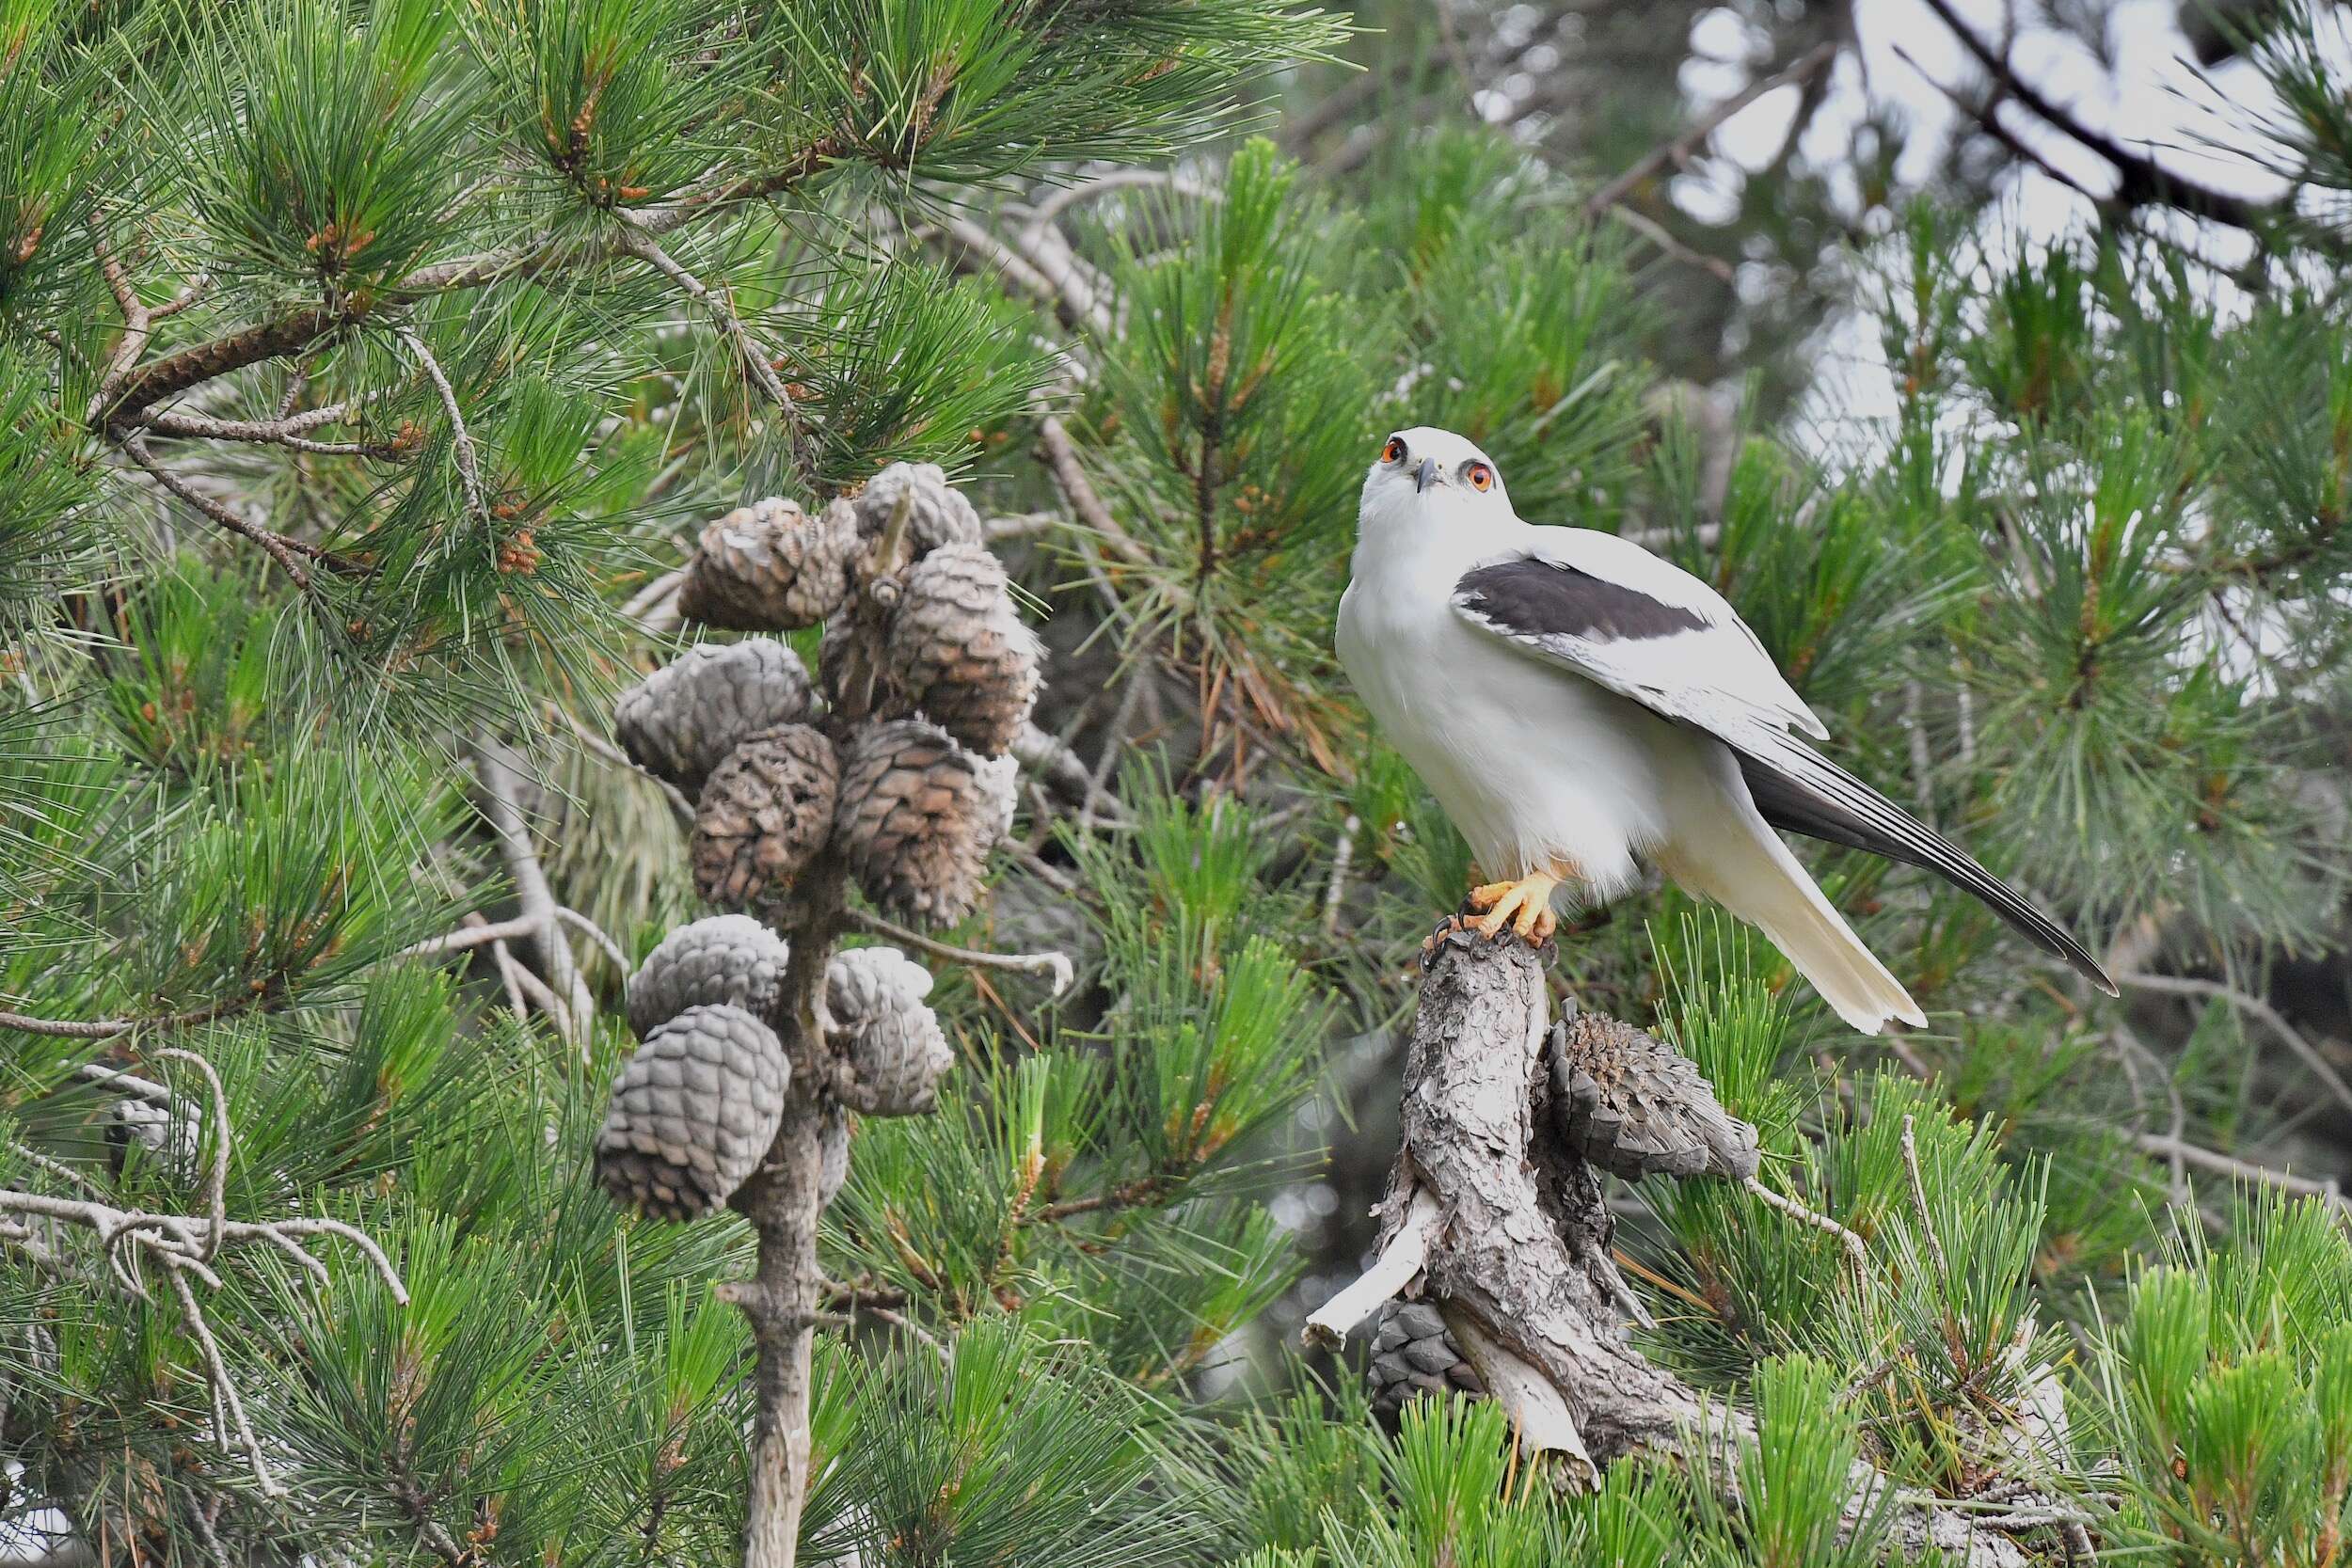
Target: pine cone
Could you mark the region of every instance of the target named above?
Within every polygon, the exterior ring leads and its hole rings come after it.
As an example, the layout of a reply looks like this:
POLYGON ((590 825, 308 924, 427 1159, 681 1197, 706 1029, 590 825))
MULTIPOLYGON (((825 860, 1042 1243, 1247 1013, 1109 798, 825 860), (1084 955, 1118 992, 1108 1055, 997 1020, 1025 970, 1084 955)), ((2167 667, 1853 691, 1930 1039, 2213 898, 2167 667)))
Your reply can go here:
POLYGON ((748 735, 807 719, 813 705, 812 686, 803 664, 790 647, 771 639, 756 638, 731 644, 698 644, 623 694, 616 706, 616 736, 633 762, 694 797, 711 771, 748 735))
POLYGON ((109 1148, 110 1163, 118 1175, 123 1174, 134 1158, 154 1163, 172 1181, 186 1183, 199 1180, 201 1119, 194 1110, 175 1101, 169 1107, 126 1095, 108 1107, 104 1133, 109 1148))
POLYGON ((598 1179, 617 1203, 658 1219, 685 1220, 719 1206, 755 1171, 778 1131, 790 1068, 781 1041, 766 1024, 739 1007, 721 1005, 692 1007, 652 1031, 617 1078, 595 1150, 598 1179))
POLYGON ((905 574, 902 595, 890 624, 887 660, 898 684, 914 705, 964 746, 983 755, 995 756, 1008 751, 1028 718, 1038 693, 1041 646, 1013 606, 1004 567, 983 546, 951 543, 924 557, 905 574))
POLYGON ((846 1182, 850 1168, 850 1133, 847 1117, 841 1107, 828 1101, 821 1106, 818 1134, 820 1154, 818 1197, 818 1208, 829 1206, 846 1182))
POLYGON ((1549 1045, 1555 1117, 1567 1145, 1594 1164, 1628 1179, 1658 1174, 1684 1177, 1710 1174, 1742 1181, 1758 1168, 1756 1129, 1727 1114, 1694 1065, 1669 1046, 1641 1031, 1599 1014, 1581 1014, 1555 1026, 1549 1045))
POLYGON ((726 1003, 764 1019, 775 1005, 788 954, 787 942, 760 922, 743 914, 723 914, 696 920, 669 933, 644 960, 627 986, 627 1010, 631 1029, 642 1040, 669 1020, 694 1006, 726 1003))
POLYGON ((991 847, 1009 838, 1012 832, 1018 800, 1018 762, 1008 754, 980 761, 977 768, 984 796, 990 806, 989 828, 991 847))
POLYGON ((826 842, 838 798, 841 768, 832 744, 813 728, 794 725, 760 733, 740 743, 712 773, 700 799, 691 852, 697 890, 706 900, 723 908, 754 907, 784 892, 826 842))
POLYGON ((886 910, 911 920, 951 925, 971 911, 979 894, 988 853, 996 841, 1001 812, 980 769, 986 765, 956 746, 943 731, 920 721, 899 721, 867 727, 860 733, 844 763, 835 831, 841 851, 866 895, 886 910))
POLYGON ((898 463, 884 467, 870 480, 853 502, 857 531, 869 546, 883 536, 902 495, 913 493, 904 538, 916 559, 946 545, 959 543, 977 546, 983 542, 985 530, 967 499, 946 483, 944 470, 938 465, 898 463))
POLYGON ((686 619, 711 626, 747 630, 792 630, 817 624, 838 609, 850 593, 851 565, 860 549, 852 513, 830 507, 813 520, 790 499, 770 498, 728 513, 705 528, 678 594, 679 610, 686 619))
POLYGON ((880 1116, 914 1115, 929 1111, 935 1105, 938 1082, 953 1064, 954 1056, 933 1012, 922 1002, 932 985, 930 974, 894 947, 868 947, 839 952, 831 959, 826 975, 826 1008, 833 1026, 832 1046, 845 1058, 854 1077, 843 1100, 862 1114, 880 1116))
POLYGON ((1415 1394, 1485 1394, 1486 1390, 1476 1372, 1452 1340, 1438 1308, 1425 1302, 1390 1301, 1376 1314, 1372 1355, 1367 1370, 1373 1408, 1381 1415, 1393 1417, 1415 1394))

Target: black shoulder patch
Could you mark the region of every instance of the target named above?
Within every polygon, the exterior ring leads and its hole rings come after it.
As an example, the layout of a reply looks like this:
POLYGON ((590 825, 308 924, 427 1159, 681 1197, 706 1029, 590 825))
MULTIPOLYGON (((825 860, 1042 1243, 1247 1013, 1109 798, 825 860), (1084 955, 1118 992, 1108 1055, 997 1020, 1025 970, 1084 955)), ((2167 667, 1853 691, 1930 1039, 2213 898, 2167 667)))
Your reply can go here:
POLYGON ((1454 597, 1460 607, 1512 633, 1531 637, 1555 635, 1599 641, 1645 641, 1704 629, 1708 623, 1693 611, 1567 565, 1533 557, 1523 557, 1473 569, 1457 582, 1454 597))

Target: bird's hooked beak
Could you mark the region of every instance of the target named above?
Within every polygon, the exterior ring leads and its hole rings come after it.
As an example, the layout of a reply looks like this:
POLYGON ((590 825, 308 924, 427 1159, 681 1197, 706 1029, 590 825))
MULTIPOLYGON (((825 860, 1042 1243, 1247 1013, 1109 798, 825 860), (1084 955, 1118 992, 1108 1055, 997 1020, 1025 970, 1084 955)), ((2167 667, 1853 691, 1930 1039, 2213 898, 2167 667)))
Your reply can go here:
POLYGON ((1432 483, 1440 483, 1438 467, 1433 458, 1424 457, 1416 469, 1414 475, 1417 494, 1423 492, 1432 483))

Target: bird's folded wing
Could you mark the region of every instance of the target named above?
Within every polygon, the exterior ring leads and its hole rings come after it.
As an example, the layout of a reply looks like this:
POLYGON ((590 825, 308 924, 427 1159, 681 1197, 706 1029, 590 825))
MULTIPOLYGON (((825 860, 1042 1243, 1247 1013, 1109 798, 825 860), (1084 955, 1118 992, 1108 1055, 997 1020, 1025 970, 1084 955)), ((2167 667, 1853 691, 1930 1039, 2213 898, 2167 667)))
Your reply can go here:
POLYGON ((1709 730, 1726 739, 1754 724, 1825 737, 1827 730, 1788 684, 1757 640, 1723 597, 1697 578, 1629 541, 1589 531, 1538 528, 1535 550, 1479 564, 1458 580, 1451 602, 1467 622, 1540 659, 1555 664, 1664 715, 1709 730))
POLYGON ((2086 948, 1965 852, 1817 752, 1790 730, 1822 737, 1827 732, 1785 680, 1760 644, 1725 601, 1699 580, 1630 542, 1586 531, 1540 529, 1534 550, 1478 564, 1458 580, 1450 602, 1463 621, 1527 655, 1594 682, 1666 718, 1710 733, 1733 750, 1756 807, 1771 825, 1929 868, 1985 902, 2015 929, 2114 995, 2114 984, 2086 948))

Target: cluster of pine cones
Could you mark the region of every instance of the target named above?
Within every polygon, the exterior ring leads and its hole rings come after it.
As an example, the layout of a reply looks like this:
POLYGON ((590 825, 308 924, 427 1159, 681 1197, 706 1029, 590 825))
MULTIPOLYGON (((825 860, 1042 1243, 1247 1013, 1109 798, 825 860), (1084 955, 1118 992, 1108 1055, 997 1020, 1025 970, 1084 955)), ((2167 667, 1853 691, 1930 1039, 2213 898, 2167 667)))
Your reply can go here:
MULTIPOLYGON (((730 513, 705 528, 679 593, 684 616, 714 628, 773 634, 823 625, 816 679, 790 647, 770 635, 696 647, 622 695, 615 730, 629 757, 696 802, 691 854, 698 893, 729 912, 673 931, 628 982, 628 1014, 642 1045, 617 1081, 596 1151, 599 1177, 618 1202, 662 1218, 686 1219, 723 1203, 757 1167, 777 1132, 793 1068, 774 1026, 789 954, 785 941, 753 914, 787 906, 795 886, 827 852, 877 908, 914 924, 954 923, 971 911, 981 891, 987 856, 1012 825, 1015 764, 1008 752, 1028 720, 1040 683, 1040 645, 1022 621, 975 512, 934 466, 895 465, 812 517, 789 500, 769 499, 730 513)), ((952 1054, 929 1006, 930 974, 893 948, 864 948, 833 955, 823 975, 824 1048, 841 1069, 828 1077, 827 1187, 846 1173, 845 1108, 872 1116, 928 1111, 952 1054)))
POLYGON ((788 500, 771 499, 729 513, 706 528, 679 594, 687 617, 719 628, 781 633, 824 624, 816 682, 788 645, 767 637, 696 648, 622 696, 616 733, 633 760, 698 800, 691 857, 699 893, 721 909, 755 910, 778 903, 829 845, 876 906, 909 921, 954 923, 977 902, 988 853, 1011 823, 1015 764, 1007 753, 1027 721, 1040 684, 1040 646, 1016 611, 1003 567, 983 546, 980 519, 934 466, 895 465, 812 518, 788 500))

